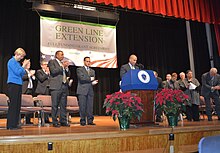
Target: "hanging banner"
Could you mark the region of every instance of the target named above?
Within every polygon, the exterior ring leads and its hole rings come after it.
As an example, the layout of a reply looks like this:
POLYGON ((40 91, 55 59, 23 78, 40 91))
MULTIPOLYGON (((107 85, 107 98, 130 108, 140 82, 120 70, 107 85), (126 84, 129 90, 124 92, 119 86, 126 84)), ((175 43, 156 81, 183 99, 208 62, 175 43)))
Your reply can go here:
POLYGON ((61 50, 63 51, 65 56, 64 60, 68 60, 72 65, 83 66, 83 60, 86 56, 90 57, 92 67, 113 68, 117 68, 116 42, 116 27, 114 26, 98 24, 70 20, 60 19, 55 18, 41 17, 40 21, 41 43, 40 49, 41 51, 41 60, 48 61, 55 58, 54 56, 56 51, 61 50))

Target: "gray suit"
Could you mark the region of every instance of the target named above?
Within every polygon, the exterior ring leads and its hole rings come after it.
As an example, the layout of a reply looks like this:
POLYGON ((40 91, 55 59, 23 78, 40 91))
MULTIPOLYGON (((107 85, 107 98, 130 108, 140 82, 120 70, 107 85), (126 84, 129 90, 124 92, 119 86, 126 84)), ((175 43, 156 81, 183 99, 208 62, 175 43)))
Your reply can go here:
POLYGON ((211 113, 212 109, 211 107, 210 98, 213 98, 215 104, 215 108, 219 118, 220 118, 220 107, 219 94, 218 90, 216 90, 212 91, 211 88, 212 87, 216 86, 220 86, 220 75, 218 74, 212 79, 211 75, 210 77, 210 72, 209 72, 202 74, 202 82, 201 95, 204 96, 206 105, 206 113, 208 117, 208 119, 211 119, 212 114, 211 113))
MULTIPOLYGON (((129 71, 130 69, 131 71, 131 68, 129 64, 125 64, 121 66, 120 71, 120 76, 122 80, 123 75, 129 71)), ((135 67, 134 65, 135 69, 139 69, 139 67, 135 65, 135 67)))
POLYGON ((89 72, 86 70, 84 66, 76 69, 78 80, 77 93, 79 101, 80 117, 81 118, 80 121, 81 124, 85 124, 86 122, 86 116, 87 118, 87 122, 88 124, 93 122, 94 119, 93 114, 93 101, 94 93, 91 78, 92 77, 96 78, 95 77, 95 72, 93 69, 89 68, 89 72))
POLYGON ((167 81, 168 80, 162 82, 162 87, 166 89, 174 89, 172 90, 176 89, 179 89, 180 88, 178 82, 179 81, 173 81, 171 80, 167 81))
MULTIPOLYGON (((64 83, 63 82, 63 67, 61 66, 60 65, 56 59, 49 61, 48 65, 50 72, 51 77, 50 80, 49 87, 51 91, 52 105, 52 112, 51 110, 53 124, 58 124, 57 116, 58 110, 59 105, 60 107, 60 122, 61 124, 65 124, 67 123, 66 114, 67 97, 68 91, 68 82, 64 83)), ((65 73, 67 77, 70 77, 70 71, 65 70, 65 73)))
POLYGON ((37 86, 35 92, 38 94, 49 95, 49 77, 50 77, 49 75, 45 73, 43 69, 41 69, 36 72, 36 77, 38 81, 37 86))

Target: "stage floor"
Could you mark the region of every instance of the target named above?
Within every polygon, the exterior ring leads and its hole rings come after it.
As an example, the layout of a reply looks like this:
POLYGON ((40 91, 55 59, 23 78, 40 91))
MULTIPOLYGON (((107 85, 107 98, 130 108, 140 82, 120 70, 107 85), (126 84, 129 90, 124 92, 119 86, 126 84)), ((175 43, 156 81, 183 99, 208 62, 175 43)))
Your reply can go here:
POLYGON ((127 153, 142 153, 169 152, 169 146, 170 142, 168 139, 169 133, 175 133, 175 139, 174 144, 175 148, 175 152, 182 153, 194 152, 198 151, 198 142, 202 137, 212 135, 220 135, 220 121, 215 117, 213 117, 213 121, 209 122, 205 119, 203 119, 199 122, 188 122, 187 120, 179 121, 178 126, 173 128, 169 127, 167 121, 153 125, 131 125, 130 129, 124 131, 120 131, 118 121, 114 121, 110 116, 95 116, 94 122, 97 124, 94 126, 88 125, 84 126, 80 126, 79 121, 79 117, 72 117, 70 127, 64 127, 56 128, 50 125, 45 126, 29 125, 22 126, 22 129, 16 130, 6 130, 6 119, 0 119, 0 149, 4 152, 16 152, 21 153, 30 152, 35 153, 44 152, 48 152, 48 143, 52 141, 54 145, 53 152, 58 153, 62 152, 66 153, 70 153, 74 152, 79 153, 110 153, 114 152, 127 153))
MULTIPOLYGON (((95 116, 94 122, 97 124, 95 126, 89 125, 84 126, 80 126, 79 121, 79 117, 72 117, 70 127, 64 127, 56 128, 51 125, 47 124, 45 126, 31 125, 26 125, 22 126, 22 129, 16 130, 6 130, 6 119, 0 119, 0 142, 4 142, 9 141, 7 142, 18 141, 27 141, 30 139, 36 138, 32 141, 39 141, 39 139, 70 139, 77 139, 94 138, 107 137, 112 136, 110 137, 118 136, 122 137, 126 135, 127 136, 147 134, 151 135, 160 134, 168 134, 172 132, 172 128, 168 126, 167 120, 159 124, 151 125, 131 125, 129 130, 124 131, 120 131, 118 121, 113 121, 112 117, 106 116, 95 116)), ((220 130, 220 121, 218 121, 216 117, 213 117, 213 121, 209 122, 205 118, 198 122, 189 122, 186 120, 178 122, 178 126, 173 129, 174 132, 190 132, 203 130, 220 130)))

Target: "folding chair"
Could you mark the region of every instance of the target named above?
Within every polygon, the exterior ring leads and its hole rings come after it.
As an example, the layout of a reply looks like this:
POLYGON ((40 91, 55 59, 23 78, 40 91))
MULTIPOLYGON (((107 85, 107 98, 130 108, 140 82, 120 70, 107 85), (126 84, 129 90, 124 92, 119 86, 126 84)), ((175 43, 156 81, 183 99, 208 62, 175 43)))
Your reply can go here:
POLYGON ((67 96, 67 108, 66 106, 67 114, 67 122, 70 122, 71 121, 71 117, 70 113, 78 113, 79 112, 79 108, 78 101, 76 96, 67 96))
MULTIPOLYGON (((206 106, 204 97, 202 96, 200 96, 200 100, 199 111, 200 113, 203 117, 204 120, 205 118, 206 106)), ((214 101, 213 100, 211 97, 210 100, 212 110, 212 114, 215 115, 216 114, 214 101)))
MULTIPOLYGON (((34 119, 33 123, 35 123, 35 114, 41 112, 42 110, 42 108, 38 106, 34 106, 34 103, 32 95, 30 95, 22 94, 21 106, 21 110, 20 112, 25 115, 29 113, 33 113, 34 117, 34 119)), ((40 125, 40 120, 38 120, 38 125, 40 125)), ((23 124, 25 125, 26 124, 25 120, 23 124)))
POLYGON ((38 95, 36 98, 36 100, 40 101, 42 106, 42 110, 41 115, 42 126, 46 125, 45 124, 45 120, 44 117, 45 113, 51 113, 52 105, 51 96, 49 95, 38 95))
POLYGON ((3 113, 7 113, 8 109, 9 98, 4 94, 0 94, 0 112, 3 113))

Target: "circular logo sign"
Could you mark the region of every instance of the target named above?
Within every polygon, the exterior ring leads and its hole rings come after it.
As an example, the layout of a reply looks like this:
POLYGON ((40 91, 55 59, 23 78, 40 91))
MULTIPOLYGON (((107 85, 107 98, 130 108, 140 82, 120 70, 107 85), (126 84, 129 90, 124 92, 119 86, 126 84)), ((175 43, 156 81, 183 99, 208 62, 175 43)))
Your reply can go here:
POLYGON ((148 83, 150 81, 150 77, 148 73, 145 71, 142 70, 138 72, 138 78, 141 82, 146 83, 148 83))

